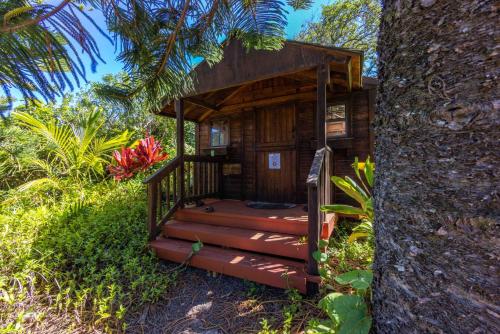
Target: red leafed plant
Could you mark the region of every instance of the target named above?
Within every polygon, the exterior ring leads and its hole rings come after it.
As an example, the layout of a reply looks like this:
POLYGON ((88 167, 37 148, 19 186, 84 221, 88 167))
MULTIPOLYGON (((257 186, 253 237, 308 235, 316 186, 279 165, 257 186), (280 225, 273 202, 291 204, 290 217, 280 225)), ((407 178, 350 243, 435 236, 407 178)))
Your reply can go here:
POLYGON ((166 153, 162 152, 162 148, 159 142, 155 141, 154 136, 149 136, 141 140, 135 150, 136 158, 140 161, 142 170, 145 170, 156 163, 164 160, 168 158, 168 156, 166 153))
POLYGON ((120 153, 118 150, 113 153, 115 164, 108 166, 109 173, 114 176, 115 180, 121 180, 130 178, 136 174, 137 172, 146 170, 153 165, 168 158, 167 154, 163 152, 160 143, 155 140, 153 136, 149 136, 139 141, 139 142, 135 149, 129 148, 122 148, 120 153))

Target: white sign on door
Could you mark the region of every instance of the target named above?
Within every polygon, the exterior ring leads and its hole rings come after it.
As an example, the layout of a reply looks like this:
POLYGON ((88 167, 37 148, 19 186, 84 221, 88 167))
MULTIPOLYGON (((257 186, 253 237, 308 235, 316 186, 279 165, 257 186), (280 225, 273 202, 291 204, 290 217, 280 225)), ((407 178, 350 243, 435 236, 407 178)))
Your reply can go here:
POLYGON ((280 162, 280 153, 269 153, 268 157, 269 165, 269 169, 278 169, 279 171, 281 163, 280 162))

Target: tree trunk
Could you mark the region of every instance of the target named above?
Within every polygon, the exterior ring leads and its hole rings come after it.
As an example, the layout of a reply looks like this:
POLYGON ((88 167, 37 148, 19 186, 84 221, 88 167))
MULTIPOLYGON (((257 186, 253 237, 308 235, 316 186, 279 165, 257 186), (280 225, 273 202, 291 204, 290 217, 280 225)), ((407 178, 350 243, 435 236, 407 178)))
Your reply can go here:
POLYGON ((498 3, 493 0, 387 0, 384 5, 379 40, 379 75, 378 106, 375 122, 376 142, 375 155, 377 171, 375 188, 376 242, 374 297, 374 326, 378 333, 500 333, 499 222, 500 116, 498 46, 500 39, 499 32, 498 3))

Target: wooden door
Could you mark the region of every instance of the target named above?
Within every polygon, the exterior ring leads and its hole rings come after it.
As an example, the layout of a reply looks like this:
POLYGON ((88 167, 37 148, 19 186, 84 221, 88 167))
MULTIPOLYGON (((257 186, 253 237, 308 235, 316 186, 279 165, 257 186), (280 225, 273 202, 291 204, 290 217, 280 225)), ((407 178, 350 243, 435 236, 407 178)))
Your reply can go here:
POLYGON ((262 201, 277 202, 296 202, 296 134, 295 109, 293 104, 261 108, 256 111, 256 162, 257 184, 257 199, 262 201))

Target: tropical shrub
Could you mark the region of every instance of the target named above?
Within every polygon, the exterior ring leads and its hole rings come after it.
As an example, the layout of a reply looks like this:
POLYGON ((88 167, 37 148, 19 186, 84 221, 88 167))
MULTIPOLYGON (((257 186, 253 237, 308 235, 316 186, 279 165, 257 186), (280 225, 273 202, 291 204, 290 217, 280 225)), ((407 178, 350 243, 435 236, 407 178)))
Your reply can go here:
POLYGON ((335 281, 341 285, 350 285, 355 292, 352 294, 345 294, 338 292, 334 292, 327 295, 320 300, 318 306, 328 315, 328 319, 322 321, 314 320, 309 323, 308 334, 325 333, 348 334, 368 334, 371 328, 372 320, 369 310, 370 288, 373 278, 373 273, 369 270, 354 270, 335 277, 335 281))
POLYGON ((44 325, 43 318, 50 313, 52 318, 58 314, 73 317, 74 323, 89 327, 84 332, 94 331, 90 327, 113 331, 123 328, 125 312, 158 299, 168 286, 168 276, 160 270, 158 261, 147 249, 147 230, 145 220, 147 206, 144 186, 140 179, 133 179, 128 182, 118 183, 106 181, 74 191, 69 187, 57 201, 37 206, 16 202, 0 208, 0 325, 0 330, 22 330, 29 325, 31 329, 44 325))
POLYGON ((26 112, 15 112, 12 116, 14 120, 43 139, 44 147, 48 152, 47 156, 44 160, 33 156, 28 162, 33 168, 43 173, 43 177, 30 181, 21 186, 20 190, 25 190, 31 187, 43 184, 50 184, 55 187, 60 187, 60 179, 69 179, 73 182, 81 184, 89 181, 102 179, 105 173, 105 167, 109 162, 113 151, 128 143, 130 136, 127 130, 118 135, 109 139, 98 136, 98 132, 104 123, 101 113, 96 109, 73 124, 61 124, 55 119, 48 122, 41 121, 26 112))
POLYGON ((374 178, 375 164, 371 162, 369 156, 365 162, 359 162, 357 156, 352 166, 361 185, 348 176, 343 178, 336 176, 331 177, 332 182, 340 189, 359 204, 359 207, 342 204, 334 204, 321 206, 323 211, 351 215, 358 217, 362 222, 354 228, 349 240, 350 242, 364 237, 369 239, 373 239, 373 220, 374 216, 373 205, 373 199, 370 190, 373 186, 374 178), (362 178, 360 170, 364 176, 362 178), (363 178, 366 180, 366 185, 363 178))
POLYGON ((370 314, 371 286, 373 275, 370 269, 373 256, 373 244, 369 242, 358 242, 354 243, 348 242, 349 225, 346 221, 336 231, 336 235, 328 241, 321 241, 320 248, 325 251, 316 251, 313 255, 320 265, 320 275, 322 279, 322 285, 325 295, 317 305, 326 315, 328 319, 313 319, 309 321, 307 334, 332 333, 348 333, 367 334, 370 329, 372 320, 370 314))
POLYGON ((44 153, 39 137, 34 135, 25 129, 19 126, 9 117, 4 120, 0 120, 0 190, 6 190, 14 188, 26 182, 26 180, 42 177, 42 174, 37 175, 36 171, 28 168, 29 162, 33 157, 44 153))
POLYGON ((168 158, 168 154, 163 152, 161 144, 155 140, 153 136, 147 136, 147 137, 139 141, 135 149, 122 147, 121 151, 116 151, 112 154, 116 165, 109 165, 108 168, 109 172, 114 176, 115 180, 121 180, 130 178, 140 171, 145 171, 155 164, 168 158))

